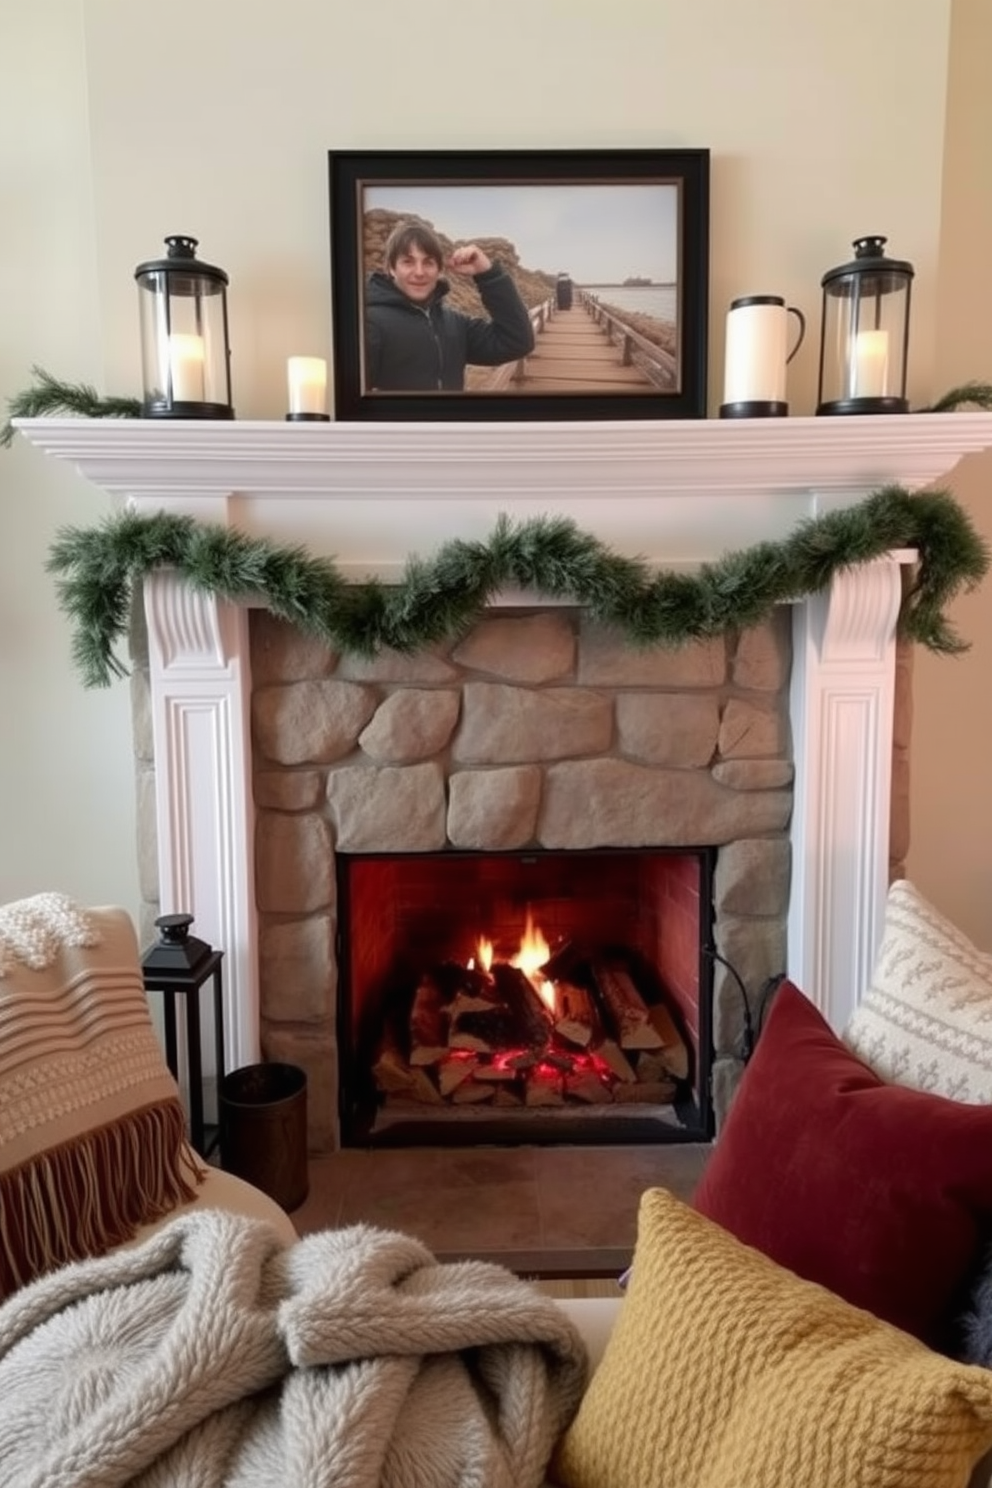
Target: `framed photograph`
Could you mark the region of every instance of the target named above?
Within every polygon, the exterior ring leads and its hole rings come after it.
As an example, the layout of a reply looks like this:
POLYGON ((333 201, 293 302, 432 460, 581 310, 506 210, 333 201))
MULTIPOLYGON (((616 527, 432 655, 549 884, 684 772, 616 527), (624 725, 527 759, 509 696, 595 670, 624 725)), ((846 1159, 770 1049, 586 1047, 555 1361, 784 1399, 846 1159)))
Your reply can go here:
POLYGON ((340 420, 658 419, 706 417, 709 151, 677 150, 454 152, 329 152, 329 184, 335 416, 340 420))

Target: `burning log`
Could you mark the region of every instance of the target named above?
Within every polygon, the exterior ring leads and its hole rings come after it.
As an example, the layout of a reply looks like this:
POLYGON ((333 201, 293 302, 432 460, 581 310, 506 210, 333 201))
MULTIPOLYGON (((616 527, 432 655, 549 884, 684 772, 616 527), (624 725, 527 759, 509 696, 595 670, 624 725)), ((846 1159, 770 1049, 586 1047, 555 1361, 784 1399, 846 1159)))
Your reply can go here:
POLYGON ((567 939, 556 948, 540 968, 541 974, 549 981, 570 980, 583 957, 571 939, 567 939))
POLYGON ((515 1090, 503 1085, 495 1086, 494 1105, 500 1107, 513 1107, 518 1108, 522 1106, 523 1102, 522 1096, 515 1090))
POLYGON ((385 1094, 401 1095, 426 1104, 443 1104, 443 1098, 424 1069, 411 1067, 404 1058, 394 1039, 387 1033, 373 1068, 373 1075, 378 1089, 385 1094))
POLYGON ((493 1054, 508 1046, 513 1047, 519 1042, 519 1031, 518 1022, 513 1013, 504 1005, 485 1002, 481 1008, 472 1008, 453 1016, 449 1046, 453 1049, 465 1049, 477 1052, 493 1054))
POLYGON ((491 996, 491 980, 485 972, 476 968, 470 968, 457 962, 448 960, 436 965, 431 973, 440 991, 443 1001, 450 1002, 461 993, 469 995, 485 995, 488 989, 491 996))
POLYGON ((649 1010, 626 969, 614 962, 598 958, 591 963, 594 980, 614 1024, 616 1036, 622 1049, 654 1049, 662 1046, 662 1037, 650 1021, 649 1010))
POLYGON ((476 1079, 487 1083, 512 1082, 518 1078, 518 1071, 506 1064, 481 1064, 476 1067, 474 1074, 476 1079))
POLYGON ((529 1107, 560 1106, 565 1104, 562 1076, 539 1065, 528 1073, 525 1091, 525 1105, 529 1107))
POLYGON ((589 1104, 597 1104, 612 1101, 611 1087, 593 1070, 587 1068, 566 1075, 564 1085, 566 1095, 589 1104))
POLYGON ((623 1083, 634 1083, 638 1080, 636 1072, 614 1040, 606 1039, 591 1052, 605 1063, 617 1080, 623 1083))
POLYGON ((437 1079, 441 1095, 447 1097, 474 1075, 477 1067, 477 1060, 473 1057, 455 1056, 449 1055, 437 1065, 437 1079))
POLYGON ((492 1100, 494 1092, 494 1086, 480 1083, 473 1078, 458 1086, 451 1097, 453 1104, 477 1104, 492 1100))
POLYGON ((554 1027, 557 1034, 564 1039, 585 1049, 594 1041, 600 1041, 603 1033, 600 1019, 589 991, 585 988, 568 981, 554 982, 555 992, 555 1002, 554 1027))
POLYGON ((662 1047, 658 1056, 667 1071, 677 1079, 684 1080, 689 1077, 689 1051, 685 1042, 679 1033, 671 1014, 664 1004, 659 1003, 652 1006, 649 1011, 650 1021, 662 1040, 662 1047))
POLYGON ((496 989, 506 1006, 518 1021, 519 1037, 514 1041, 529 1049, 543 1050, 550 1040, 552 1028, 549 1012, 536 989, 524 972, 506 962, 496 962, 490 970, 496 989))
POLYGON ((423 974, 418 982, 411 1011, 410 1022, 411 1066, 431 1065, 439 1062, 447 1053, 450 1015, 444 1005, 440 987, 430 974, 423 974))

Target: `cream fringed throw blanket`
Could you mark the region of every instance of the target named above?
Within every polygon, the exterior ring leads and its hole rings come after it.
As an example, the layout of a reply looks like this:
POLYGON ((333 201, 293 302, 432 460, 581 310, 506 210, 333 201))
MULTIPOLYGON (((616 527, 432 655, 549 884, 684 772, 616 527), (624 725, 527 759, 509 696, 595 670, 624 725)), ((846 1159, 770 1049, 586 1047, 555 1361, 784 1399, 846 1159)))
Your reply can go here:
POLYGON ((0 1298, 57 1264, 105 1250, 194 1196, 200 1173, 185 1142, 185 1119, 175 1082, 164 1061, 149 1014, 134 927, 125 911, 110 907, 83 910, 61 894, 42 894, 0 908, 0 1298))
POLYGON ((0 1310, 0 1484, 7 1488, 176 1488, 538 1488, 554 1443, 577 1409, 586 1373, 584 1346, 573 1325, 555 1303, 498 1266, 475 1262, 442 1266, 413 1238, 363 1226, 321 1232, 286 1248, 264 1222, 203 1210, 176 1219, 137 1248, 66 1267, 12 1297, 0 1310))

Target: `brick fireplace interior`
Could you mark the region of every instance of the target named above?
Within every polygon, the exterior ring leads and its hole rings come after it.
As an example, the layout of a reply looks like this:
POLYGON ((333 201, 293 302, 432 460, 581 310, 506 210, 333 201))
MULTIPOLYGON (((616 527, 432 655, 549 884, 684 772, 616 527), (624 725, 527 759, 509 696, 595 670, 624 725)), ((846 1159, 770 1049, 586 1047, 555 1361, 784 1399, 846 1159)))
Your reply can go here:
POLYGON ((713 1134, 710 1109, 712 885, 713 851, 530 852, 338 856, 340 1110, 342 1145, 470 1145, 478 1142, 615 1143, 706 1140, 713 1134))

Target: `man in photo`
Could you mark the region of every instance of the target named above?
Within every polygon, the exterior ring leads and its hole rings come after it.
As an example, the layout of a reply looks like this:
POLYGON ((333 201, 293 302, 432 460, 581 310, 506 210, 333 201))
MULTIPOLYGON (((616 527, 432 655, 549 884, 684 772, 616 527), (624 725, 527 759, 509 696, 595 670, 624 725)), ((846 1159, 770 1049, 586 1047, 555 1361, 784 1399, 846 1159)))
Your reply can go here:
POLYGON ((534 348, 534 333, 529 314, 510 274, 473 243, 454 249, 446 260, 438 236, 424 223, 413 221, 398 224, 385 244, 385 270, 372 272, 367 285, 365 325, 366 384, 370 391, 463 391, 466 365, 496 366, 527 356, 534 348), (472 316, 444 304, 451 287, 441 270, 473 278, 488 316, 472 316))

